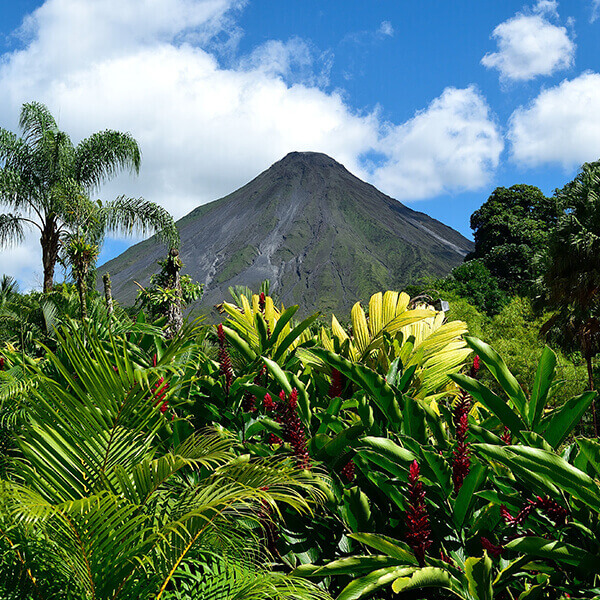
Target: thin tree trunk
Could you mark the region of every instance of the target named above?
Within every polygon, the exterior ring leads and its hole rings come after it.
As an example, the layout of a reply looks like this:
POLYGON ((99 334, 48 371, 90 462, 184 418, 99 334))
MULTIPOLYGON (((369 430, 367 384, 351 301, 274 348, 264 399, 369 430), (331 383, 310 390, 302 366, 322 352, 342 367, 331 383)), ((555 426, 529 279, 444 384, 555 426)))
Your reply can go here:
POLYGON ((183 326, 182 303, 182 292, 180 278, 180 272, 182 265, 179 255, 179 251, 175 248, 171 248, 167 259, 166 270, 168 277, 168 282, 166 287, 175 290, 176 294, 175 300, 168 305, 167 312, 167 323, 165 335, 169 339, 174 338, 183 326))
POLYGON ((78 277, 77 281, 78 293, 79 291, 80 304, 81 318, 83 322, 87 317, 87 293, 86 286, 85 277, 78 277))
POLYGON ((108 315, 112 315, 114 310, 111 285, 110 274, 106 272, 103 276, 104 292, 108 315))
POLYGON ((59 237, 55 230, 54 219, 49 219, 45 224, 40 240, 42 248, 42 258, 44 278, 43 285, 43 292, 48 293, 52 291, 55 266, 58 258, 59 244, 59 237))
MULTIPOLYGON (((585 358, 587 367, 588 377, 588 385, 590 390, 594 390, 593 372, 592 363, 592 358, 590 355, 586 354, 585 358)), ((598 429, 596 407, 595 398, 592 402, 592 410, 593 422, 594 436, 598 438, 598 429)))

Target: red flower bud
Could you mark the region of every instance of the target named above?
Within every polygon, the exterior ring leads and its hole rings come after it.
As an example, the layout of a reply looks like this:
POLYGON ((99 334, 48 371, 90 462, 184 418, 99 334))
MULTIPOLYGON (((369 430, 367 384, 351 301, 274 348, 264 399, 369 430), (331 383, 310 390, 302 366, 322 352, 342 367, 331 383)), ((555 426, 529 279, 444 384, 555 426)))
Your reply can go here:
POLYGON ((463 393, 457 401, 454 410, 453 419, 455 427, 456 448, 453 452, 453 480, 455 493, 457 494, 470 470, 470 455, 469 444, 467 440, 469 424, 468 423, 468 416, 470 409, 470 398, 467 394, 463 393))
POLYGON ((424 559, 426 551, 432 544, 428 515, 425 504, 425 492, 420 481, 420 470, 416 459, 410 466, 408 482, 408 490, 409 500, 406 515, 407 541, 420 565, 423 566, 425 561, 424 559))

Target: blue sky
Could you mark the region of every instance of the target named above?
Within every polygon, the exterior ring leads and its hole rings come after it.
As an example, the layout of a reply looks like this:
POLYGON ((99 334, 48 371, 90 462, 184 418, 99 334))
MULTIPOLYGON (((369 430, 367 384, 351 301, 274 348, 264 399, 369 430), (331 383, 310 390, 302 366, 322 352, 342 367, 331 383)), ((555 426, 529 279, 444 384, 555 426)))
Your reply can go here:
MULTIPOLYGON (((145 159, 138 179, 125 175, 93 193, 108 200, 121 192, 159 202, 180 218, 196 206, 232 192, 291 150, 324 151, 391 196, 470 235, 469 218, 497 185, 535 184, 548 194, 571 179, 582 162, 600 159, 600 0, 501 2, 467 0, 411 2, 392 0, 287 0, 280 2, 259 0, 22 0, 0 5, 0 125, 16 131, 20 104, 34 99, 46 103, 75 142, 104 127, 130 131, 140 142, 145 159)), ((16 276, 28 287, 40 282, 38 237, 32 234, 23 246, 0 251, 0 270, 16 276)), ((126 242, 109 240, 101 257, 105 259, 126 246, 126 242)))

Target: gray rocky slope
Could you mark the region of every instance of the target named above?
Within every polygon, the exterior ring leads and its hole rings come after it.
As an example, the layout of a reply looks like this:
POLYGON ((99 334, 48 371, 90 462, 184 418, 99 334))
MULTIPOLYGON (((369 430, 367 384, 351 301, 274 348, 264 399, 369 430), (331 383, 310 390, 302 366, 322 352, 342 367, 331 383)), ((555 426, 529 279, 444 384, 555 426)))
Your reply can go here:
MULTIPOLYGON (((181 255, 187 274, 205 286, 202 304, 208 306, 229 299, 227 287, 240 284, 256 289, 262 280, 270 278, 272 291, 285 305, 300 304, 303 315, 317 310, 346 313, 356 300, 365 300, 376 291, 401 288, 410 283, 415 283, 424 275, 443 276, 460 263, 474 245, 456 231, 422 213, 410 209, 354 176, 335 160, 321 153, 292 152, 231 195, 199 207, 178 221, 181 238, 181 255)), ((134 281, 147 286, 151 274, 158 270, 157 261, 165 256, 166 249, 151 238, 134 246, 99 268, 98 273, 111 272, 114 296, 123 304, 133 304, 138 289, 134 281)))

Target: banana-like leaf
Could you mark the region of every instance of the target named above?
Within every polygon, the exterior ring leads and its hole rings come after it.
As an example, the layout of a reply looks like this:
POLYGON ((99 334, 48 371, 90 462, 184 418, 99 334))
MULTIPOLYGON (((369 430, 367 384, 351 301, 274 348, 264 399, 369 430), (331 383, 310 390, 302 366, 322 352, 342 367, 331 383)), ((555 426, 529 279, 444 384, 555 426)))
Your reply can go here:
POLYGON ((460 598, 465 598, 461 590, 460 582, 455 579, 446 571, 440 568, 434 567, 424 567, 414 571, 410 576, 403 575, 397 578, 392 584, 392 588, 395 593, 405 592, 418 589, 429 588, 443 589, 451 592, 460 598))
POLYGON ((575 467, 556 454, 541 449, 524 446, 509 446, 502 448, 495 448, 482 444, 478 444, 473 446, 486 455, 499 460, 511 468, 515 472, 523 474, 529 473, 534 476, 530 480, 544 480, 552 482, 553 486, 561 489, 586 504, 595 511, 600 513, 600 486, 588 475, 575 467))
POLYGON ((402 562, 402 564, 419 565, 415 556, 410 550, 407 544, 384 535, 373 533, 353 533, 348 536, 356 540, 397 560, 402 562))
POLYGON ((492 577, 492 562, 485 550, 483 557, 469 557, 465 562, 465 575, 468 581, 468 585, 469 591, 472 597, 477 600, 493 600, 492 577))
POLYGON ((587 391, 580 395, 571 398, 558 409, 554 410, 551 415, 540 424, 539 429, 543 428, 543 436, 550 445, 555 449, 559 447, 577 425, 598 394, 594 391, 587 391))
POLYGON ((456 526, 460 528, 464 525, 465 519, 470 510, 475 499, 475 495, 479 490, 486 478, 488 469, 483 465, 475 462, 472 466, 468 475, 464 480, 454 503, 453 510, 453 519, 456 526))
POLYGON ((354 580, 345 587, 335 600, 359 600, 370 595, 377 590, 388 586, 400 577, 409 575, 414 572, 414 568, 396 567, 389 567, 378 569, 365 576, 354 580))
POLYGON ((533 556, 541 557, 558 562, 596 573, 600 573, 600 561, 598 555, 594 555, 576 546, 566 543, 533 536, 528 536, 512 540, 506 544, 505 548, 533 556))
POLYGON ((509 370, 503 360, 489 345, 474 337, 467 336, 465 339, 467 343, 478 355, 511 400, 522 419, 527 419, 528 411, 528 404, 524 393, 519 383, 509 370))
POLYGON ((555 374, 556 362, 556 354, 547 346, 545 346, 537 369, 531 396, 530 407, 528 413, 528 422, 530 427, 534 430, 539 422, 546 404, 548 398, 548 394, 552 386, 555 374))
POLYGON ((322 566, 311 564, 302 565, 293 571, 291 575, 308 578, 317 577, 325 577, 337 575, 360 575, 384 568, 401 566, 404 564, 397 559, 390 556, 368 555, 370 556, 353 556, 336 560, 322 566))
POLYGON ((597 440, 586 438, 578 438, 576 441, 586 459, 596 472, 598 477, 600 477, 600 444, 597 440))
POLYGON ((338 355, 329 351, 318 348, 313 348, 311 352, 359 386, 369 395, 387 418, 392 427, 398 428, 402 420, 402 416, 396 395, 393 390, 382 377, 372 370, 359 364, 354 364, 338 355))
POLYGON ((460 374, 453 374, 449 376, 463 389, 469 393, 488 410, 500 420, 502 424, 509 428, 514 437, 522 439, 521 431, 526 430, 527 427, 518 414, 501 398, 495 394, 485 386, 473 378, 460 374))

